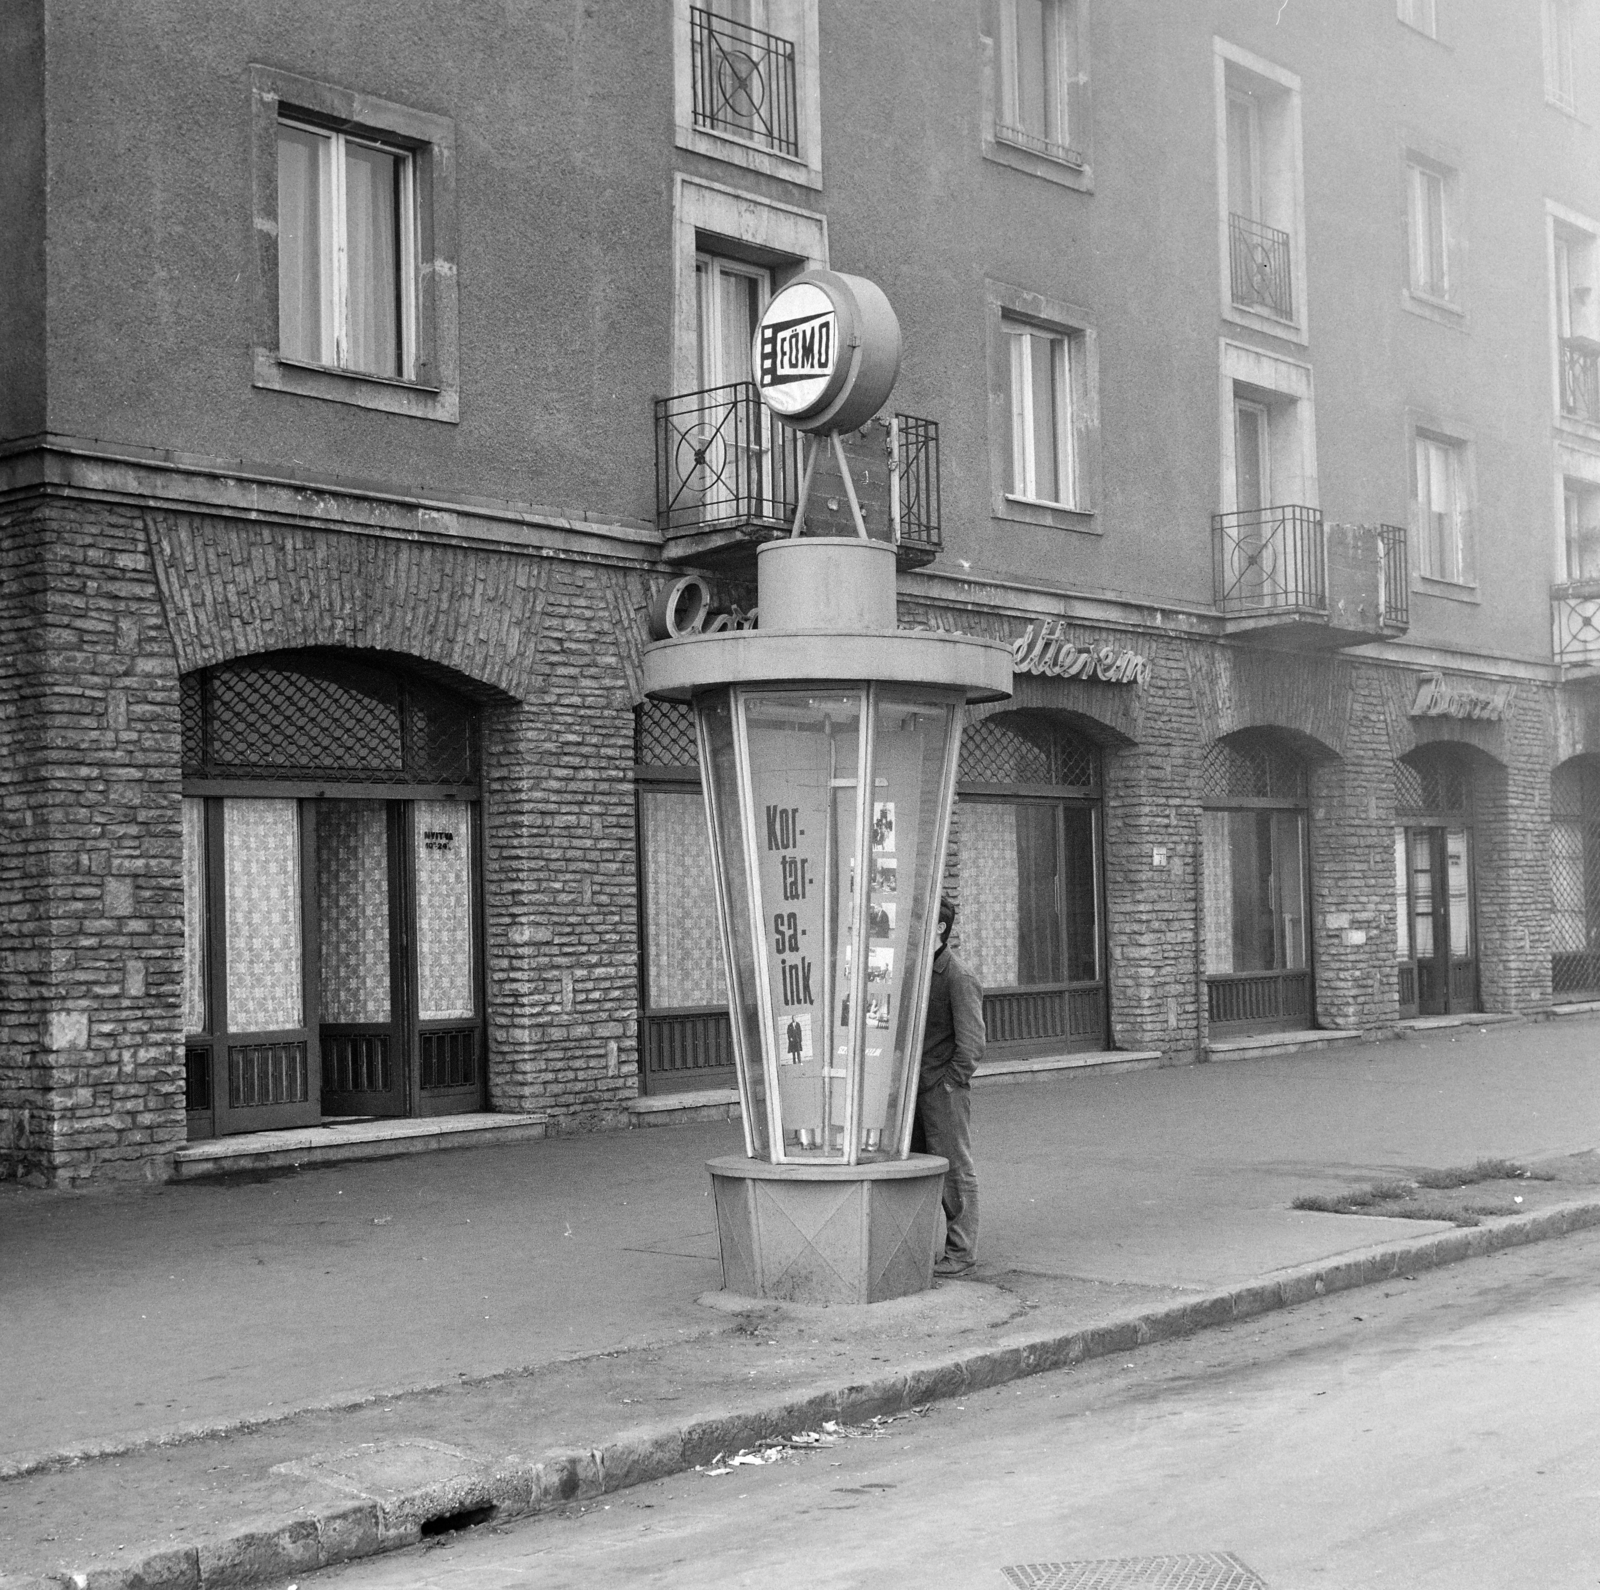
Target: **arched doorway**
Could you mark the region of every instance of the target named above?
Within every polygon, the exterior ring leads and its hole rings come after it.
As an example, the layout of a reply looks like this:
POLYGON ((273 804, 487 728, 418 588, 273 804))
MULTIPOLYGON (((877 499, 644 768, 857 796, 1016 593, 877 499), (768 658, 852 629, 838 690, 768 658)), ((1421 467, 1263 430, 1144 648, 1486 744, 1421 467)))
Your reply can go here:
POLYGON ((429 1115, 481 1108, 484 1086, 478 712, 472 702, 420 673, 335 651, 270 653, 201 670, 181 680, 185 923, 184 1020, 191 1138, 301 1125, 332 1117, 429 1115))
POLYGON ((1475 1012, 1481 1009, 1477 952, 1473 771, 1469 752, 1458 746, 1442 743, 1418 748, 1396 762, 1395 886, 1396 890, 1398 1003, 1401 1017, 1475 1012))
POLYGON ((1556 998, 1566 1000, 1600 1000, 1600 757, 1586 755, 1570 760, 1553 770, 1551 811, 1552 991, 1556 998))
POLYGON ((961 954, 985 988, 984 1012, 991 1052, 1012 1056, 1107 1048, 1109 1013, 1106 984, 1101 802, 1103 764, 1098 746, 1051 713, 1011 712, 983 718, 964 729, 958 786, 957 841, 961 954))
POLYGON ((1309 926, 1310 895, 1308 827, 1309 763, 1289 737, 1276 730, 1244 730, 1214 743, 1202 763, 1200 781, 1203 878, 1203 960, 1209 1033, 1223 1037, 1310 1027, 1315 1009, 1309 926))

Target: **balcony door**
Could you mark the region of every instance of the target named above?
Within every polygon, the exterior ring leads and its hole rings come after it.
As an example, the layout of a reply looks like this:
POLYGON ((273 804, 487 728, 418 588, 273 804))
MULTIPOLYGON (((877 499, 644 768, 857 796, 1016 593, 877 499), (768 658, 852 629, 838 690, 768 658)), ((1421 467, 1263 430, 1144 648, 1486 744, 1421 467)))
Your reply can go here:
POLYGON ((773 423, 754 393, 751 354, 756 327, 771 292, 771 273, 765 268, 711 254, 696 255, 697 371, 702 407, 693 437, 698 478, 693 482, 707 518, 771 516, 773 487, 770 463, 773 423))

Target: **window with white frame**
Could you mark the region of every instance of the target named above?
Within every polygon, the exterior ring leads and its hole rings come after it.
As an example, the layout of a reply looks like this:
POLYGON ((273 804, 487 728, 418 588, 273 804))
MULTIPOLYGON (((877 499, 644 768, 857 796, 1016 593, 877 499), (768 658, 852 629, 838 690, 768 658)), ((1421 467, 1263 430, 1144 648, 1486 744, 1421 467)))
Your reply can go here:
POLYGON ((1005 326, 1010 362, 1011 471, 1009 495, 1027 501, 1071 508, 1078 506, 1075 427, 1073 338, 1069 334, 1007 321, 1005 326))
POLYGON ((399 381, 415 379, 417 222, 414 162, 411 151, 361 136, 282 118, 277 129, 279 351, 281 358, 399 381))
POLYGON ((1471 582, 1470 533, 1470 511, 1465 447, 1461 441, 1420 431, 1415 435, 1412 478, 1420 573, 1426 577, 1456 584, 1471 582))
POLYGON ((1574 83, 1574 0, 1543 0, 1544 64, 1546 102, 1570 113, 1575 110, 1574 83))
POLYGON ((1569 582, 1600 582, 1600 485, 1568 476, 1563 478, 1563 578, 1569 582))
POLYGON ((1000 60, 999 102, 995 134, 998 139, 1071 164, 1082 164, 1081 143, 1075 126, 1078 73, 1078 31, 1077 0, 999 0, 1000 60))
POLYGON ((1451 174, 1444 168, 1412 159, 1407 164, 1409 248, 1409 284, 1412 291, 1434 299, 1447 300, 1455 296, 1451 267, 1451 174))
POLYGON ((1437 38, 1437 11, 1436 0, 1397 0, 1397 15, 1401 22, 1431 38, 1437 38))

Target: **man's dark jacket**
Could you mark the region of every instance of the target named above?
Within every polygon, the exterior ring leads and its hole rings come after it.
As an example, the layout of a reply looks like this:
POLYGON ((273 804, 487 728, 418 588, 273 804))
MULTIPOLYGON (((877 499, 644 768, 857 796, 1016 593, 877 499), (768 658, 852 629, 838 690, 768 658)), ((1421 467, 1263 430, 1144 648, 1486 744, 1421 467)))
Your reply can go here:
POLYGON ((981 987, 975 976, 947 949, 940 949, 934 960, 919 1080, 919 1093, 948 1080, 959 1086, 967 1086, 985 1050, 986 1036, 983 1017, 981 987))

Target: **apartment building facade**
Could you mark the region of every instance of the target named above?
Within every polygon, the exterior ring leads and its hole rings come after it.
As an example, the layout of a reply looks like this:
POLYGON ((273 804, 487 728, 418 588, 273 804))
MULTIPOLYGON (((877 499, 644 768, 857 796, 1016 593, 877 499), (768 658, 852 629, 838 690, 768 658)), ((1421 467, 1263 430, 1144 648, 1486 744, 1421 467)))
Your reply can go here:
MULTIPOLYGON (((9 844, 0 867, 0 1174, 50 1181, 171 1173, 187 1146, 337 1120, 497 1114, 555 1131, 729 1107, 731 1064, 691 722, 641 694, 639 656, 654 627, 751 622, 754 546, 787 530, 798 484, 794 444, 763 418, 750 384, 749 334, 766 298, 792 274, 822 264, 877 280, 899 312, 907 353, 892 409, 848 441, 871 532, 900 544, 902 621, 1010 640, 1014 699, 970 712, 948 876, 998 1060, 1069 1065, 1192 1060, 1238 1042, 1600 997, 1600 353, 1593 20, 1579 0, 1366 0, 1334 10, 1250 2, 1116 9, 1098 0, 715 1, 614 11, 166 3, 129 10, 75 0, 8 14, 0 278, 0 776, 9 844)), ((821 480, 813 527, 841 513, 839 481, 821 480)))

